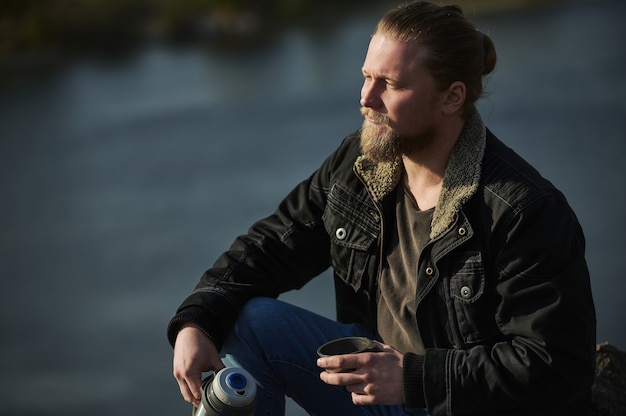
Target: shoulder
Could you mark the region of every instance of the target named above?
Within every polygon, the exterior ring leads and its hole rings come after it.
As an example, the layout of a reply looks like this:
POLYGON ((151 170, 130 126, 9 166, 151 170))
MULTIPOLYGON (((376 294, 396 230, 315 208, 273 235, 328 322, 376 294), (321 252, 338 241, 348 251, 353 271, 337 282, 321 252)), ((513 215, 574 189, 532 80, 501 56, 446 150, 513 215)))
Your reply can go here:
POLYGON ((554 198, 565 201, 562 193, 534 167, 514 151, 498 139, 494 134, 487 130, 487 142, 482 167, 481 184, 485 191, 515 210, 520 210, 530 204, 546 198, 554 198))

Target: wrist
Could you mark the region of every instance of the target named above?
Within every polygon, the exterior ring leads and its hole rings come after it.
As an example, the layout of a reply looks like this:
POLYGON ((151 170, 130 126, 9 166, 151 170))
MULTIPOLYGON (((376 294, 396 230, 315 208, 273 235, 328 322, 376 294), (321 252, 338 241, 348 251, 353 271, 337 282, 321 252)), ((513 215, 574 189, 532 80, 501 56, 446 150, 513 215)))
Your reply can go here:
POLYGON ((426 408, 426 403, 424 391, 424 364, 425 358, 424 356, 411 353, 405 353, 403 360, 403 400, 406 407, 413 408, 426 408))

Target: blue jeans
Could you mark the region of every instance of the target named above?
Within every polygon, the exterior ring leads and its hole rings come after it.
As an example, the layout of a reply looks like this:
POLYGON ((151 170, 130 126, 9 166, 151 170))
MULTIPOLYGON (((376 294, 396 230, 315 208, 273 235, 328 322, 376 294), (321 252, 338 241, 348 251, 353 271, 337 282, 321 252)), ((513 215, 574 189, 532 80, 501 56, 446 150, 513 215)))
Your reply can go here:
POLYGON ((353 404, 350 393, 343 387, 327 385, 318 378, 321 370, 316 364, 318 346, 330 340, 348 336, 364 336, 375 339, 374 335, 358 324, 341 324, 306 310, 277 300, 266 298, 255 298, 248 303, 241 313, 234 328, 222 349, 222 358, 227 366, 244 368, 254 376, 258 386, 256 415, 285 415, 285 396, 289 396, 311 415, 338 415, 342 416, 359 415, 393 416, 405 415, 428 416, 426 409, 408 409, 403 406, 358 406, 353 404))

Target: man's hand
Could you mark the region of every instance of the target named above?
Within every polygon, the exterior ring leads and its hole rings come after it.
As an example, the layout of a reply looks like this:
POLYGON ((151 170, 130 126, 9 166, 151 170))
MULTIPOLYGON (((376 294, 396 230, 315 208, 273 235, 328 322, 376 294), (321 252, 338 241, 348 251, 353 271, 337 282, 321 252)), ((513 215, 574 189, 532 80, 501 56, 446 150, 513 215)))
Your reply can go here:
POLYGON ((403 354, 389 346, 377 342, 380 352, 341 355, 319 358, 317 362, 318 366, 326 370, 320 374, 321 380, 328 384, 345 386, 352 396, 353 403, 357 405, 398 405, 403 403, 402 368, 403 354))
POLYGON ((201 394, 202 372, 212 371, 218 371, 225 367, 220 358, 215 344, 195 325, 191 324, 186 324, 179 332, 177 336, 174 349, 173 368, 173 373, 178 383, 183 398, 197 407, 200 403, 201 399, 201 394))

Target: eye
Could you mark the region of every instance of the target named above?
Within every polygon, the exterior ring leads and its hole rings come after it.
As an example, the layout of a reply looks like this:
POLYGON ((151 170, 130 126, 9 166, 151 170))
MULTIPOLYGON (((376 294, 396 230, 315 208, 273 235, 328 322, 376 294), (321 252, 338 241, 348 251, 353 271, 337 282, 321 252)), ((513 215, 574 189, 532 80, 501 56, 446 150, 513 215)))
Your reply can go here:
POLYGON ((386 79, 385 82, 386 87, 393 90, 401 89, 401 86, 397 83, 391 80, 386 79))

